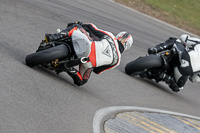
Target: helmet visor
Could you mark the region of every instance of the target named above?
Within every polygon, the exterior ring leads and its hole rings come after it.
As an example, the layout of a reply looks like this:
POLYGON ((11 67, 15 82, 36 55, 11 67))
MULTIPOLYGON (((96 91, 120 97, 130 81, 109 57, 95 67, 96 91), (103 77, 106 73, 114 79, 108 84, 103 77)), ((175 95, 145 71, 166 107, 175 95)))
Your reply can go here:
POLYGON ((128 44, 127 43, 129 38, 131 37, 131 34, 130 33, 126 33, 125 34, 117 39, 121 42, 125 49, 129 49, 130 48, 130 46, 127 46, 128 44), (128 48, 129 47, 129 48, 128 48))

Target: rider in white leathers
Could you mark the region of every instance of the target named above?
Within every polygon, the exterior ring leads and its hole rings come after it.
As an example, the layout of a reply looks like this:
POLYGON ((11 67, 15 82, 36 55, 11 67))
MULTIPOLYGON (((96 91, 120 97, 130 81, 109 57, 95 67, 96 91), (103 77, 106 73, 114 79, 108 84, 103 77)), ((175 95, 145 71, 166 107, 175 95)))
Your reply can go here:
POLYGON ((67 36, 68 37, 72 37, 72 41, 73 40, 73 36, 74 32, 75 32, 81 35, 90 46, 88 50, 88 55, 84 55, 88 57, 89 57, 89 61, 86 63, 79 66, 79 72, 77 69, 73 68, 68 68, 67 72, 73 79, 75 84, 79 86, 85 84, 88 80, 92 71, 97 74, 99 74, 104 71, 107 70, 112 69, 116 67, 120 64, 121 58, 121 54, 132 46, 133 42, 133 38, 132 38, 131 34, 130 34, 126 32, 120 32, 116 37, 110 32, 102 30, 97 28, 94 24, 90 23, 83 24, 82 22, 77 22, 73 23, 69 23, 66 29, 56 34, 48 35, 48 39, 51 40, 56 40, 67 36))
POLYGON ((182 51, 181 58, 181 62, 179 63, 180 65, 174 68, 174 77, 170 77, 169 75, 164 74, 160 75, 163 80, 164 81, 168 84, 171 89, 176 92, 180 91, 184 86, 189 76, 190 81, 195 82, 200 82, 200 62, 199 64, 200 58, 200 39, 195 37, 191 37, 188 35, 184 34, 180 36, 180 39, 175 38, 171 37, 169 39, 162 43, 157 45, 154 47, 148 49, 148 53, 151 54, 155 54, 162 51, 167 49, 171 49, 174 43, 177 42, 181 42, 185 47, 184 51, 182 51))

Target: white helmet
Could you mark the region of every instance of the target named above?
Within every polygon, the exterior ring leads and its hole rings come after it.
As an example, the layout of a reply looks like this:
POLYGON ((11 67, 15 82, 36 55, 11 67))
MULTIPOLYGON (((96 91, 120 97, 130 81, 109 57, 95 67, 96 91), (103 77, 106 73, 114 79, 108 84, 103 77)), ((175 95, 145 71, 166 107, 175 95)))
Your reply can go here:
POLYGON ((200 43, 200 39, 198 38, 188 36, 190 35, 184 34, 180 36, 180 39, 182 43, 185 43, 183 44, 189 47, 192 45, 199 43, 200 43))
POLYGON ((131 47, 133 43, 133 39, 131 34, 124 31, 119 33, 116 35, 117 40, 120 41, 124 48, 124 51, 126 51, 131 47))

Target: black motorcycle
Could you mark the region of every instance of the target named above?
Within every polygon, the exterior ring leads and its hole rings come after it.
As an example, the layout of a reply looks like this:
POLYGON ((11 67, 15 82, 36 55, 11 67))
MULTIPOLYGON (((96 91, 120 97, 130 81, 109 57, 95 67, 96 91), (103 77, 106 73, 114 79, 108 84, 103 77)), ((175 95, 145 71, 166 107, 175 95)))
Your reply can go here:
POLYGON ((88 56, 89 52, 88 50, 90 47, 90 43, 87 39, 81 32, 82 31, 76 30, 78 31, 74 31, 71 37, 67 37, 53 41, 48 42, 47 36, 45 36, 45 40, 42 41, 39 46, 35 53, 34 53, 27 55, 25 60, 27 65, 31 67, 42 65, 42 66, 51 70, 54 70, 58 73, 65 71, 69 68, 75 66, 85 63, 89 60, 88 56))
POLYGON ((162 75, 164 73, 172 77, 174 77, 174 67, 180 65, 180 59, 182 52, 185 48, 184 45, 178 42, 175 42, 170 50, 165 50, 159 53, 155 54, 149 54, 145 56, 141 57, 138 58, 128 63, 125 67, 125 72, 129 75, 137 76, 138 75, 143 78, 152 79, 153 79, 157 82, 163 81, 161 80, 163 79, 159 76, 162 75))

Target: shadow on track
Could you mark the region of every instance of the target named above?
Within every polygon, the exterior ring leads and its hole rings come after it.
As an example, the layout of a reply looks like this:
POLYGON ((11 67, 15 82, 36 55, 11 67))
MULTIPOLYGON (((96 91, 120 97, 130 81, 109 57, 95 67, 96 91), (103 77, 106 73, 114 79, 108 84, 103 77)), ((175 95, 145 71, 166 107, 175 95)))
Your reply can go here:
POLYGON ((167 93, 172 94, 176 94, 178 93, 174 93, 170 88, 163 85, 159 83, 156 83, 155 81, 143 78, 141 78, 138 76, 133 76, 127 75, 132 78, 133 78, 138 81, 147 83, 153 86, 154 86, 159 89, 167 93))
MULTIPOLYGON (((43 74, 48 77, 52 78, 56 78, 62 81, 63 81, 69 85, 73 86, 73 87, 77 88, 77 86, 72 83, 74 81, 68 81, 68 79, 72 80, 70 78, 72 77, 63 77, 63 74, 66 72, 63 72, 58 75, 57 75, 55 71, 52 71, 45 68, 41 66, 36 66, 32 68, 30 66, 29 68, 43 74)), ((22 63, 25 65, 28 67, 26 64, 27 63, 22 63)), ((67 72, 66 75, 68 75, 67 72)))
POLYGON ((83 95, 90 97, 92 97, 101 101, 103 101, 107 103, 111 103, 111 101, 106 101, 104 97, 103 96, 98 94, 98 91, 95 90, 94 85, 92 85, 88 83, 84 84, 86 85, 80 86, 75 86, 77 85, 73 84, 73 80, 71 78, 68 74, 64 72, 58 75, 53 71, 47 69, 41 66, 37 66, 33 68, 28 67, 24 62, 23 65, 25 65, 29 68, 35 70, 33 71, 37 71, 37 72, 42 74, 50 78, 55 79, 58 84, 64 84, 65 87, 66 85, 66 89, 71 89, 69 90, 77 91, 83 93, 83 95))

